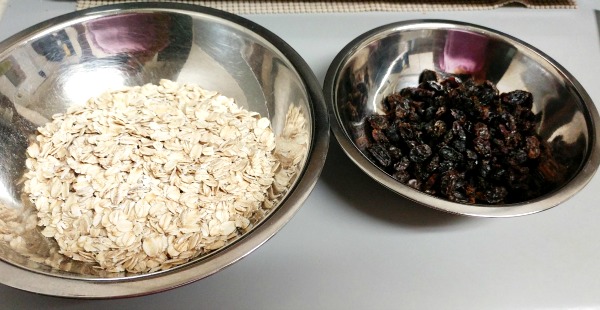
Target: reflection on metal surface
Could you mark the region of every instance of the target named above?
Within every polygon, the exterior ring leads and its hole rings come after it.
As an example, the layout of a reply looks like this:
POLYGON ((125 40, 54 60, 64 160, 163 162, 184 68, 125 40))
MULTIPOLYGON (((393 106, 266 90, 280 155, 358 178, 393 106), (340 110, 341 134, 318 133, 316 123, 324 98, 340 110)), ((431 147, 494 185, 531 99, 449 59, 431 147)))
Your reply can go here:
POLYGON ((325 80, 324 91, 330 107, 333 131, 347 154, 370 176, 395 192, 434 208, 456 213, 479 216, 510 216, 534 213, 557 205, 576 193, 588 182, 598 167, 600 152, 598 114, 593 103, 585 91, 569 73, 542 53, 522 42, 493 30, 458 22, 425 20, 395 23, 375 29, 360 36, 344 48, 337 56, 330 67, 325 80), (381 104, 384 97, 405 87, 417 85, 419 74, 425 69, 452 74, 468 74, 480 80, 490 80, 503 92, 521 89, 531 92, 534 98, 533 112, 542 120, 537 132, 553 147, 554 157, 564 159, 563 165, 569 166, 560 178, 568 181, 544 196, 537 199, 500 208, 492 206, 467 206, 439 199, 417 191, 396 181, 375 166, 361 153, 365 140, 364 120, 367 115, 381 112, 381 104))
POLYGON ((56 18, 0 43, 0 176, 0 204, 11 209, 0 209, 0 220, 17 221, 28 240, 22 245, 37 253, 28 259, 14 251, 15 247, 0 240, 0 278, 5 284, 40 293, 65 296, 105 297, 138 295, 169 289, 207 276, 245 256, 277 232, 294 214, 315 184, 324 162, 329 136, 329 127, 326 110, 319 83, 300 56, 276 36, 261 27, 234 15, 197 6, 173 4, 124 4, 78 12, 56 18), (268 117, 276 133, 290 149, 301 140, 290 136, 290 114, 307 121, 302 130, 304 151, 296 176, 283 198, 266 219, 261 219, 249 233, 234 241, 232 245, 179 268, 148 277, 143 275, 107 274, 94 269, 89 265, 66 260, 60 263, 60 271, 52 270, 43 263, 44 259, 55 254, 45 238, 39 236, 39 228, 26 226, 24 218, 36 213, 20 196, 20 179, 23 173, 26 147, 36 127, 48 122, 55 113, 64 112, 70 105, 81 105, 87 99, 111 89, 157 82, 161 79, 168 79, 181 83, 193 83, 235 99, 239 105, 268 117), (3 276, 17 273, 18 277, 3 276))

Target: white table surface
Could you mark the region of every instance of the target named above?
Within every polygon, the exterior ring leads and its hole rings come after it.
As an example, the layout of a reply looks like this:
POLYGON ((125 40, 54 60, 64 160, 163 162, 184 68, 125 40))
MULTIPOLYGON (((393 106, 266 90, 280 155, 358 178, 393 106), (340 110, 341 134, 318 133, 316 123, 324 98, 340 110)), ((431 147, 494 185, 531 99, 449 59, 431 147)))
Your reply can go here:
MULTIPOLYGON (((510 219, 483 219, 454 216, 416 205, 389 192, 363 174, 342 152, 333 137, 327 161, 318 184, 297 215, 271 240, 242 260, 212 276, 180 288, 144 297, 114 300, 77 300, 41 296, 0 285, 0 309, 382 309, 599 309, 600 303, 600 173, 579 194, 560 206, 538 214, 510 219)), ((305 59, 321 82, 335 54, 354 37, 377 26, 400 20, 434 18, 459 20, 487 26, 522 39, 544 51, 571 72, 587 90, 596 104, 600 106, 600 45, 594 9, 600 10, 600 0, 578 0, 579 8, 575 10, 531 10, 514 7, 488 11, 281 15, 250 15, 244 16, 275 32, 295 48, 305 59)), ((10 0, 0 23, 0 40, 43 20, 74 10, 75 1, 55 0, 10 0)))

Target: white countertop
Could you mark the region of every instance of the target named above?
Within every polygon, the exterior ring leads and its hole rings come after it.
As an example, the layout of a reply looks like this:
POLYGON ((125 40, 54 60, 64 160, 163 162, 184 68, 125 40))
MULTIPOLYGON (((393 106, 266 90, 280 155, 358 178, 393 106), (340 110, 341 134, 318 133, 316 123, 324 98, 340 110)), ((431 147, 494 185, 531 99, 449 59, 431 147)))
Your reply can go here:
MULTIPOLYGON (((327 161, 318 184, 296 216, 272 239, 242 260, 210 277, 177 289, 144 297, 114 300, 76 300, 41 296, 0 285, 0 309, 19 309, 81 308, 90 309, 567 309, 600 309, 600 196, 596 193, 600 188, 600 173, 576 196, 559 206, 535 215, 506 219, 483 219, 462 217, 431 210, 396 196, 362 173, 342 152, 333 136, 327 161)), ((280 15, 249 15, 245 17, 273 31, 285 40, 303 56, 321 82, 330 63, 339 50, 356 36, 377 26, 400 20, 439 18, 466 21, 508 33, 537 47, 559 62, 578 79, 599 106, 600 45, 594 9, 600 10, 600 0, 578 0, 579 8, 575 10, 530 10, 516 7, 487 11, 280 15)), ((0 23, 0 40, 45 19, 74 10, 75 1, 43 0, 10 0, 0 23)))

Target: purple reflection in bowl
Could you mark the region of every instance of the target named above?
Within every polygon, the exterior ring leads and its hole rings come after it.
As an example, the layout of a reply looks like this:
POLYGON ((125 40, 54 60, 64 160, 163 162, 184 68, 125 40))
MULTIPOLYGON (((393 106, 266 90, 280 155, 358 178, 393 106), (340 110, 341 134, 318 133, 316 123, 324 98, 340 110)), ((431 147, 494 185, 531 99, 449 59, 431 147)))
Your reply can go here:
POLYGON ((439 66, 442 71, 455 74, 467 74, 477 76, 477 73, 483 71, 486 63, 486 57, 489 39, 485 36, 477 33, 469 32, 458 30, 449 30, 446 39, 442 54, 439 58, 439 66))

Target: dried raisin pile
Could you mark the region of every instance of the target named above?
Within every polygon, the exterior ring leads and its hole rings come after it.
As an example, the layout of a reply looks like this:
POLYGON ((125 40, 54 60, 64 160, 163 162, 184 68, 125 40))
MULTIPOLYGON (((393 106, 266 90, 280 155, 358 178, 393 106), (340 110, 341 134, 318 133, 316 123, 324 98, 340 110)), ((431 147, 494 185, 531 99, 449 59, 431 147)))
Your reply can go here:
POLYGON ((426 70, 420 75, 418 87, 409 87, 386 97, 382 102, 384 114, 367 116, 365 127, 367 141, 364 151, 376 164, 397 180, 423 192, 456 202, 474 204, 496 204, 520 202, 542 195, 547 185, 544 177, 538 170, 538 165, 551 155, 549 148, 535 132, 539 120, 531 110, 533 101, 532 94, 521 89, 501 94, 491 81, 479 83, 469 77, 448 76, 441 78, 434 71, 426 70))

